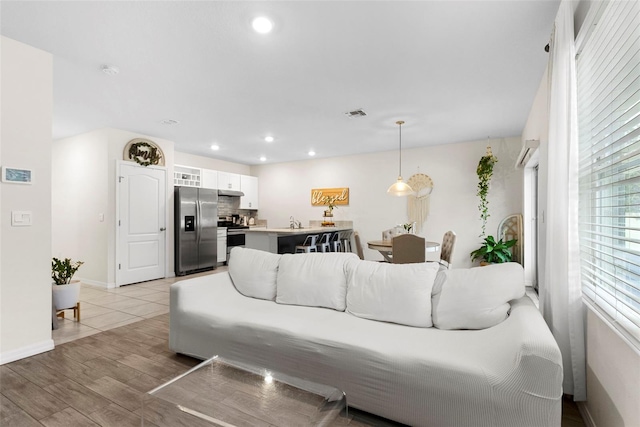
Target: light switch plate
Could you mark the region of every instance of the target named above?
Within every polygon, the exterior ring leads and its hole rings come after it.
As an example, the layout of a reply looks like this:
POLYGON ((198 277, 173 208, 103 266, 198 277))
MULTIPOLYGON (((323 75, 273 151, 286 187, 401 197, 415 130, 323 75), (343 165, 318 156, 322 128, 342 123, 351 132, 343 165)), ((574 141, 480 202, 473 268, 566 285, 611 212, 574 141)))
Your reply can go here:
POLYGON ((12 211, 11 218, 11 225, 15 227, 16 226, 32 226, 32 211, 12 211))

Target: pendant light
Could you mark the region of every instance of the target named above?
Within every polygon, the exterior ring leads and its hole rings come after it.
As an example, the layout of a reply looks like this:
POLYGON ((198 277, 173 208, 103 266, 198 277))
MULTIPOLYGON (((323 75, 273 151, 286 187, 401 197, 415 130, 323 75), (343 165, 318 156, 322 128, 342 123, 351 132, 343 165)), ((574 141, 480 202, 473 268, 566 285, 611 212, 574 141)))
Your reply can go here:
POLYGON ((403 180, 401 173, 401 161, 402 157, 401 146, 401 127, 405 122, 400 120, 395 123, 399 126, 399 175, 396 183, 393 184, 388 188, 387 193, 391 195, 398 196, 407 196, 413 194, 414 190, 407 184, 403 180))

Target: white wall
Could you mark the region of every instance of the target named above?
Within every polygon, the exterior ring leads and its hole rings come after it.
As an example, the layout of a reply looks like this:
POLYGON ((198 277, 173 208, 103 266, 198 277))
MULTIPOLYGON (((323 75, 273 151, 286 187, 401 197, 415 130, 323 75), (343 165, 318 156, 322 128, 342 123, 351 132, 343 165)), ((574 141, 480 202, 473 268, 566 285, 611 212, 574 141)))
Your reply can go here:
POLYGON ((640 351, 631 347, 606 323, 593 311, 587 310, 587 319, 587 416, 593 425, 600 427, 611 427, 640 426, 640 351))
POLYGON ((52 91, 52 56, 47 53, 2 36, 0 40, 1 62, 1 111, 0 153, 2 166, 32 169, 34 179, 32 185, 0 183, 0 226, 1 230, 0 257, 0 363, 5 363, 52 349, 51 328, 51 189, 50 185, 51 163, 52 91), (32 215, 32 227, 11 227, 11 211, 30 211, 32 215))
POLYGON ((167 275, 172 277, 174 266, 173 249, 174 245, 173 224, 173 142, 157 138, 126 131, 106 128, 55 141, 53 147, 53 166, 52 181, 53 191, 53 253, 57 256, 68 257, 86 262, 76 274, 83 282, 106 287, 114 287, 116 280, 116 174, 118 162, 122 161, 124 148, 129 141, 135 138, 148 138, 160 146, 164 153, 167 172, 167 275))
MULTIPOLYGON (((381 260, 379 252, 366 249, 366 241, 381 239, 381 231, 407 221, 407 199, 387 195, 386 190, 398 177, 397 151, 386 152, 335 158, 309 160, 296 162, 253 166, 251 172, 260 179, 260 203, 259 218, 268 220, 269 227, 288 226, 290 215, 308 225, 308 220, 321 220, 323 208, 311 206, 310 193, 313 188, 349 187, 350 203, 334 210, 334 220, 352 220, 355 228, 361 235, 366 259, 381 260)), ((440 242, 446 230, 454 230, 458 237, 452 262, 457 267, 471 266, 469 253, 480 245, 481 222, 478 207, 476 167, 488 144, 499 160, 495 167, 489 195, 489 217, 486 234, 496 235, 498 223, 506 216, 520 211, 522 181, 521 172, 514 169, 515 160, 520 149, 520 138, 487 140, 403 150, 403 176, 406 180, 415 173, 429 174, 434 183, 430 214, 421 233, 428 240, 440 242)), ((430 254, 429 259, 438 259, 438 254, 430 254)))
POLYGON ((174 154, 174 158, 175 164, 180 165, 214 170, 245 175, 250 175, 251 168, 247 165, 230 162, 222 160, 199 156, 176 151, 174 154))
POLYGON ((108 133, 104 130, 99 130, 72 137, 54 141, 52 161, 52 206, 53 256, 83 261, 84 265, 76 272, 76 277, 90 283, 106 285, 108 264, 108 223, 106 217, 109 213, 108 178, 108 133), (105 219, 100 221, 100 214, 105 215, 105 219))

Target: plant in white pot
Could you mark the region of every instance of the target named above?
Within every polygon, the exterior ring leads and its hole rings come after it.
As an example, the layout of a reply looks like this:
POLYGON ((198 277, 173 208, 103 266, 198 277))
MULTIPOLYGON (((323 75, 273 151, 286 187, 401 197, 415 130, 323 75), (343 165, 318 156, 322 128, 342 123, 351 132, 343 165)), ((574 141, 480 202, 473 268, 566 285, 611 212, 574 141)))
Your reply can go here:
POLYGON ((69 257, 62 260, 54 257, 52 261, 52 277, 53 281, 52 288, 54 305, 56 310, 71 309, 77 308, 80 291, 80 280, 72 280, 72 277, 84 262, 79 261, 73 262, 69 257))

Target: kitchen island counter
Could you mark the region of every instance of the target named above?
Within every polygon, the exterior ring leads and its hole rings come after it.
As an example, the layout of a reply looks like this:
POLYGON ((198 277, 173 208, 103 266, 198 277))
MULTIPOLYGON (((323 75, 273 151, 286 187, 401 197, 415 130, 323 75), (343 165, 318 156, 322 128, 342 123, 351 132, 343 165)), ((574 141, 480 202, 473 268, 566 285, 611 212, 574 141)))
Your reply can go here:
POLYGON ((351 231, 353 227, 307 227, 305 228, 257 228, 246 230, 246 235, 245 247, 255 249, 262 250, 274 253, 295 253, 295 245, 301 245, 308 235, 318 234, 320 236, 325 233, 331 233, 339 231, 351 231))

